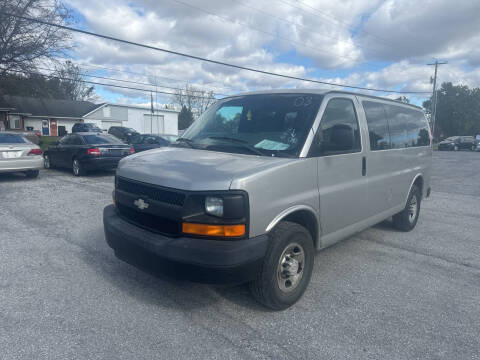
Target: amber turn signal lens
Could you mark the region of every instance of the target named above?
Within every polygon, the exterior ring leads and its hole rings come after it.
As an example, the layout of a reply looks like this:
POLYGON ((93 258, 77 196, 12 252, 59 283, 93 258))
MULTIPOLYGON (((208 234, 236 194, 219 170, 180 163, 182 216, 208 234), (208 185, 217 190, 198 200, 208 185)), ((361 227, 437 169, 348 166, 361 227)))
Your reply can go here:
POLYGON ((186 234, 190 234, 208 236, 234 237, 237 237, 245 235, 245 224, 235 225, 212 225, 206 224, 186 223, 182 223, 182 232, 186 234))

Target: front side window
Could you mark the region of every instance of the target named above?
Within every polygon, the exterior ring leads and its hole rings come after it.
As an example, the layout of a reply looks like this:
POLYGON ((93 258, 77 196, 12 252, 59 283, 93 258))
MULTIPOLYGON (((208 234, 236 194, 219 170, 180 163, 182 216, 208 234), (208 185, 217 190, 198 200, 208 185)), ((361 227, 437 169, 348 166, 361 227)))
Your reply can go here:
POLYGON ((318 111, 322 96, 314 94, 260 94, 234 97, 215 103, 197 120, 190 127, 180 139, 176 142, 174 146, 190 146, 207 150, 269 156, 298 157, 318 111))
POLYGON ((312 156, 321 156, 334 155, 357 152, 361 152, 361 141, 359 127, 354 105, 352 100, 344 98, 334 98, 328 102, 323 115, 313 143, 310 154, 312 156))

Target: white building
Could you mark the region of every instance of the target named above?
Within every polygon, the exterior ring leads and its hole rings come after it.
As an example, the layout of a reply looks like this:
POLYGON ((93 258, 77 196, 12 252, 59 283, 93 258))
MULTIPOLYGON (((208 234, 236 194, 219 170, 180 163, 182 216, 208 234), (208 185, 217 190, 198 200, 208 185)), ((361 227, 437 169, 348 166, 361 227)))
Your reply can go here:
POLYGON ((140 133, 167 134, 178 135, 178 117, 179 111, 171 109, 156 109, 154 114, 151 113, 151 109, 147 108, 128 105, 123 105, 106 103, 83 116, 85 122, 90 123, 94 123, 102 129, 107 130, 112 126, 121 126, 133 128, 140 133))
POLYGON ((157 109, 153 115, 150 108, 106 103, 102 105, 84 101, 77 101, 33 98, 5 95, 0 97, 0 129, 39 130, 43 135, 62 136, 65 132, 70 133, 74 124, 78 122, 96 123, 102 129, 107 130, 112 126, 119 126, 130 127, 141 133, 167 134, 178 135, 178 110, 168 109, 157 109))

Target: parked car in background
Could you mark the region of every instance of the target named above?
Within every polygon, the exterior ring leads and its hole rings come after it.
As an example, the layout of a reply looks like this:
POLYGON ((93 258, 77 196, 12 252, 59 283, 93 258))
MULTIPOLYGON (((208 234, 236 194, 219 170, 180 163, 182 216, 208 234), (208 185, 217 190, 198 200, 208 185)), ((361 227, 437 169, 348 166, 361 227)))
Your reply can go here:
POLYGON ((178 135, 162 134, 163 135, 159 135, 163 138, 167 140, 171 143, 175 142, 179 137, 178 135))
POLYGON ((42 150, 37 145, 32 143, 18 133, 10 132, 0 132, 0 173, 11 172, 23 172, 28 177, 35 178, 39 175, 39 170, 42 166, 43 161, 42 156, 42 150))
POLYGON ((204 282, 249 282, 253 296, 270 308, 278 310, 288 308, 301 297, 309 283, 314 264, 315 252, 393 216, 393 224, 398 230, 409 231, 416 227, 422 199, 430 194, 430 171, 432 158, 431 137, 429 125, 421 108, 378 97, 338 91, 290 90, 245 94, 219 100, 200 116, 176 142, 167 148, 136 154, 121 161, 117 170, 113 203, 104 209, 105 238, 117 257, 138 267, 204 282))
POLYGON ((98 126, 92 123, 75 123, 72 128, 72 133, 85 132, 97 132, 101 133, 103 131, 98 126))
POLYGON ((108 133, 116 137, 126 143, 131 143, 132 140, 139 135, 140 135, 135 129, 126 127, 118 126, 113 126, 109 128, 108 133))
POLYGON ((18 134, 24 137, 25 138, 29 141, 37 145, 39 145, 41 140, 41 132, 37 130, 16 130, 12 129, 14 130, 8 130, 8 132, 18 134))
POLYGON ((478 141, 472 136, 453 136, 448 138, 447 138, 438 144, 438 150, 444 150, 455 151, 467 149, 473 151, 477 150, 478 141))
POLYGON ((75 176, 85 175, 88 171, 102 169, 113 169, 117 167, 119 161, 124 157, 134 153, 134 149, 111 135, 93 132, 87 133, 76 133, 64 136, 58 143, 54 143, 44 152, 44 168, 49 168, 56 167, 71 168, 75 176))
POLYGON ((139 152, 152 149, 171 145, 169 144, 177 139, 171 140, 166 139, 164 135, 142 134, 132 138, 131 143, 135 150, 135 152, 139 152))

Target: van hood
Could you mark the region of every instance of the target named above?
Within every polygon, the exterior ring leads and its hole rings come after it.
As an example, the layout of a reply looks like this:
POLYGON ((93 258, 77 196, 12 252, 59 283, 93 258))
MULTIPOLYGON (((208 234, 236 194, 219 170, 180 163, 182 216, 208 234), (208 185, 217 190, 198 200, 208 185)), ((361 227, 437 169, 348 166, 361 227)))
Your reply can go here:
POLYGON ((117 171, 118 176, 166 187, 194 191, 217 190, 229 190, 234 179, 238 180, 268 169, 276 167, 295 160, 291 159, 227 153, 195 149, 172 147, 151 150, 128 156, 120 161, 117 171))

